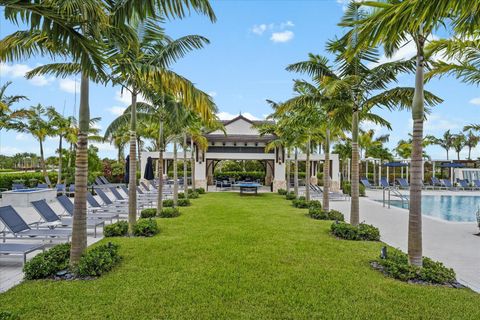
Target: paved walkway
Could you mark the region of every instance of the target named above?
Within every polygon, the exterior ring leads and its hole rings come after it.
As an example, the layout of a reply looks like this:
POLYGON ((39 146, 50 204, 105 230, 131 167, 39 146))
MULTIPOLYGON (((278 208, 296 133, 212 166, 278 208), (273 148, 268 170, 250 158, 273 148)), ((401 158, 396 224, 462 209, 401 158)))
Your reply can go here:
MULTIPOLYGON (((435 218, 423 216, 423 255, 441 261, 447 266, 455 270, 459 281, 476 291, 480 293, 480 237, 473 235, 480 232, 475 222, 449 222, 435 218)), ((373 225, 380 229, 382 241, 390 245, 401 249, 406 252, 407 248, 408 210, 394 207, 384 208, 381 203, 374 201, 374 199, 381 199, 382 195, 381 191, 367 191, 367 198, 360 198, 360 220, 373 225)), ((350 201, 332 201, 330 206, 345 213, 346 220, 349 220, 350 206, 350 201)), ((480 196, 480 192, 455 192, 449 194, 460 195, 475 195, 480 196)), ((438 191, 428 191, 424 194, 438 194, 438 191)), ((446 191, 441 194, 448 194, 446 191)))

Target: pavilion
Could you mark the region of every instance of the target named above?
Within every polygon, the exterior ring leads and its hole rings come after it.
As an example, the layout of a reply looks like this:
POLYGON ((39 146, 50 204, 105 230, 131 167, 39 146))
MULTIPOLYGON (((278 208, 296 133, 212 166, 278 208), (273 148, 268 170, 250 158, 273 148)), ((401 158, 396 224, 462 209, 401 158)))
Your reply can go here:
MULTIPOLYGON (((201 150, 194 145, 195 161, 195 175, 194 177, 196 186, 206 188, 214 183, 214 171, 217 164, 223 160, 256 160, 264 163, 265 171, 265 185, 272 185, 272 189, 275 193, 278 189, 286 188, 285 160, 287 160, 287 155, 285 151, 282 147, 278 147, 269 152, 265 152, 265 148, 268 143, 276 138, 274 135, 260 135, 259 131, 253 126, 256 124, 265 123, 265 121, 250 120, 241 114, 233 119, 226 121, 222 121, 225 132, 222 130, 217 130, 204 135, 208 142, 208 148, 205 152, 201 150)), ((332 190, 340 190, 340 182, 339 159, 337 154, 330 154, 330 168, 331 186, 332 190)), ((324 154, 312 153, 310 157, 311 164, 310 169, 311 182, 316 185, 319 165, 325 159, 324 154)), ((158 160, 159 156, 159 152, 141 152, 141 163, 145 164, 149 156, 154 160, 158 160)), ((173 160, 173 152, 164 152, 164 174, 167 174, 167 164, 173 160)), ((306 155, 301 152, 298 156, 299 161, 306 161, 306 155)), ((145 168, 142 165, 142 169, 141 177, 143 177, 145 168)), ((293 160, 292 154, 288 160, 293 160)))

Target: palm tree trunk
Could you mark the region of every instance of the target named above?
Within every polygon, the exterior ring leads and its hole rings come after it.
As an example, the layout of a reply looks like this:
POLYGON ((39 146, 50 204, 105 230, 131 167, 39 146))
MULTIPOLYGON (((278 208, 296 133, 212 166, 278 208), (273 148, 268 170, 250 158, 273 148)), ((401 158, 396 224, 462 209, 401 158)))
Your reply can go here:
POLYGON ((80 96, 79 119, 79 131, 76 152, 75 169, 75 196, 70 256, 70 266, 74 266, 78 263, 81 256, 87 246, 87 227, 86 223, 87 211, 86 201, 88 177, 88 133, 90 117, 89 108, 89 81, 87 76, 82 73, 81 81, 80 96))
POLYGON ((59 184, 61 183, 62 175, 62 170, 63 154, 62 156, 63 151, 62 144, 63 140, 63 136, 61 135, 60 134, 59 141, 59 156, 58 169, 57 180, 57 184, 59 184))
POLYGON ((291 166, 290 168, 291 163, 289 159, 290 157, 290 150, 288 147, 287 154, 287 158, 285 162, 286 168, 286 187, 287 193, 290 193, 290 188, 291 180, 290 182, 291 166))
POLYGON ((449 151, 447 148, 446 152, 447 160, 449 160, 449 151))
POLYGON ((157 205, 157 215, 158 213, 159 215, 163 208, 163 172, 164 168, 163 163, 164 159, 163 158, 163 152, 164 148, 163 141, 163 119, 160 120, 159 133, 159 151, 158 178, 158 184, 157 205))
POLYGON ((141 169, 142 167, 141 158, 142 144, 141 140, 139 136, 137 136, 137 146, 138 162, 138 168, 141 169))
POLYGON ((40 149, 40 156, 42 171, 45 181, 46 183, 47 179, 47 173, 45 160, 44 155, 43 143, 42 139, 39 139, 40 149))
POLYGON ((471 154, 472 146, 468 146, 468 160, 471 160, 471 154))
POLYGON ((310 140, 309 138, 306 147, 306 157, 305 176, 305 188, 306 188, 305 192, 305 196, 307 201, 310 201, 310 179, 311 175, 310 170, 310 151, 311 146, 310 144, 310 140))
POLYGON ((173 164, 173 172, 174 186, 173 195, 174 207, 177 207, 178 199, 178 185, 177 158, 177 143, 175 140, 173 147, 173 157, 174 155, 173 164))
POLYGON ((324 155, 323 178, 323 199, 322 207, 323 205, 323 210, 328 212, 329 210, 329 194, 330 178, 329 173, 330 175, 330 157, 329 159, 330 153, 330 131, 327 127, 326 132, 324 148, 325 152, 324 155))
POLYGON ((358 106, 355 106, 352 118, 352 154, 351 177, 351 204, 350 223, 355 226, 359 224, 359 161, 358 128, 358 106))
POLYGON ((195 162, 194 153, 194 149, 193 136, 191 139, 191 172, 192 190, 194 191, 196 190, 195 179, 195 162))
POLYGON ((136 150, 136 141, 137 143, 136 134, 137 123, 136 118, 137 90, 134 87, 132 90, 131 119, 130 128, 130 140, 129 163, 129 190, 128 213, 128 225, 129 235, 132 236, 133 234, 133 228, 136 223, 137 206, 136 191, 136 173, 137 169, 136 150))
POLYGON ((296 197, 298 197, 298 182, 299 184, 298 177, 298 149, 299 148, 295 147, 295 152, 294 157, 295 155, 294 164, 294 192, 296 197))
POLYGON ((422 213, 421 208, 422 198, 422 158, 423 148, 422 144, 423 138, 424 106, 424 42, 423 35, 419 34, 417 41, 416 73, 415 78, 415 89, 412 106, 413 129, 410 184, 410 198, 409 213, 408 236, 408 251, 409 263, 416 266, 422 266, 422 213))
POLYGON ((183 167, 184 175, 183 173, 184 189, 184 193, 186 200, 188 197, 188 183, 187 164, 187 153, 186 149, 187 143, 187 135, 188 134, 184 133, 183 142, 183 167))

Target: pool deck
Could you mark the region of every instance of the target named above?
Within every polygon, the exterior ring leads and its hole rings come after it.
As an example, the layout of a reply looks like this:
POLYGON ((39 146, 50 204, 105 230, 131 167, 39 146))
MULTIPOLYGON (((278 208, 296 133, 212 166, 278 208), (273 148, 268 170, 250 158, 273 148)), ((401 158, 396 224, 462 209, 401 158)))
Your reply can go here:
MULTIPOLYGON (((480 236, 475 236, 479 231, 476 222, 450 222, 427 216, 423 216, 422 224, 423 230, 423 255, 441 261, 447 266, 453 268, 456 272, 458 280, 463 284, 480 293, 480 236)), ((382 190, 367 190, 367 197, 360 198, 360 220, 373 225, 380 229, 382 241, 406 252, 407 248, 408 216, 408 210, 396 207, 384 208, 382 203, 373 200, 382 199, 382 190)), ((480 196, 480 191, 424 191, 423 195, 468 195, 480 196)), ((347 221, 349 220, 350 210, 350 201, 330 201, 330 207, 343 212, 347 221)), ((402 192, 408 195, 408 190, 402 192)))

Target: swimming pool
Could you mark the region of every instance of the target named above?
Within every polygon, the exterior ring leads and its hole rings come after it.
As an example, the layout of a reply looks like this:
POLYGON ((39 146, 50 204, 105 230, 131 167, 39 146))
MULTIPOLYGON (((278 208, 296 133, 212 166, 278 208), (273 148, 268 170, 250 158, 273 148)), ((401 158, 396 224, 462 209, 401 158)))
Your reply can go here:
MULTIPOLYGON (((480 196, 463 196, 457 195, 453 196, 449 195, 424 195, 422 198, 422 214, 442 219, 448 221, 454 221, 469 222, 476 221, 476 213, 480 206, 480 196)), ((391 205, 397 207, 402 207, 402 200, 391 200, 391 205)), ((405 204, 403 208, 407 208, 405 204)))

